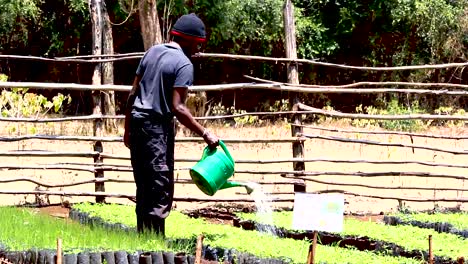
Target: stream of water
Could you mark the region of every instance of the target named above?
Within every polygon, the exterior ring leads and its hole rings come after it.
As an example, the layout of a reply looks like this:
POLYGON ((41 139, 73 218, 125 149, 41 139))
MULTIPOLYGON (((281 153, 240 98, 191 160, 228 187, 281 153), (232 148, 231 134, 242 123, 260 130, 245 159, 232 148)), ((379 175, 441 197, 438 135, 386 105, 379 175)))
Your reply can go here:
POLYGON ((271 204, 271 197, 264 192, 263 187, 259 184, 252 182, 247 182, 248 186, 254 190, 250 195, 251 195, 255 202, 256 208, 256 222, 264 224, 257 226, 257 230, 277 237, 277 231, 274 224, 273 214, 273 210, 271 204))

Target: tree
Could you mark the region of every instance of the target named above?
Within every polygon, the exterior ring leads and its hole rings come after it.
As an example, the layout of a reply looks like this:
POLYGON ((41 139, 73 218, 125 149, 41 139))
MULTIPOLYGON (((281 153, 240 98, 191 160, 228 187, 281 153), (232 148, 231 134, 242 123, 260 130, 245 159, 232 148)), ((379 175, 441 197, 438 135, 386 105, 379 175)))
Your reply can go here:
MULTIPOLYGON (((93 32, 93 55, 113 54, 113 46, 112 29, 105 2, 100 0, 90 0, 89 3, 93 32)), ((115 115, 115 99, 114 92, 101 93, 100 91, 95 91, 93 94, 93 101, 94 103, 93 114, 98 115, 102 114, 111 115, 115 115)), ((93 84, 113 84, 113 67, 112 63, 105 63, 102 65, 98 63, 95 67, 92 79, 93 84)), ((98 120, 95 124, 95 135, 102 136, 102 121, 98 120)), ((111 131, 115 130, 116 126, 115 122, 106 122, 106 128, 111 131)))
POLYGON ((163 40, 160 26, 156 0, 138 0, 138 10, 140 22, 140 27, 144 45, 145 51, 155 44, 160 44, 163 40))
POLYGON ((0 5, 1 9, 0 16, 0 49, 7 49, 16 45, 22 46, 27 43, 30 27, 30 25, 35 24, 40 19, 41 11, 39 5, 40 1, 3 0, 0 0, 0 5))

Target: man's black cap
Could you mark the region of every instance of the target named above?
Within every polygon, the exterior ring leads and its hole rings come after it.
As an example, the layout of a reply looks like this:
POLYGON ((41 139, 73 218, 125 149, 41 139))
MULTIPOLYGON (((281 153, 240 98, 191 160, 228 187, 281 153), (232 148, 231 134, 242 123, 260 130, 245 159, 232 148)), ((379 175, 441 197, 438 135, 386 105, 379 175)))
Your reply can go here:
POLYGON ((179 18, 174 25, 171 31, 171 34, 177 36, 188 39, 200 42, 204 42, 206 39, 205 25, 199 17, 193 13, 184 15, 179 18))

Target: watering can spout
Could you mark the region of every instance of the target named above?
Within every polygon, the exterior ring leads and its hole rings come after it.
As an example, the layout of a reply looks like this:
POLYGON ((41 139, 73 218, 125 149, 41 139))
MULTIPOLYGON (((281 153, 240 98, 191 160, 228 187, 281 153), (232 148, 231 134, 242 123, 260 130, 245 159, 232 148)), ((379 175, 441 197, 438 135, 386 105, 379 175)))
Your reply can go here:
POLYGON ((232 181, 226 181, 221 187, 220 189, 224 189, 234 187, 245 187, 248 194, 251 194, 253 192, 253 188, 252 188, 245 183, 243 183, 232 181))

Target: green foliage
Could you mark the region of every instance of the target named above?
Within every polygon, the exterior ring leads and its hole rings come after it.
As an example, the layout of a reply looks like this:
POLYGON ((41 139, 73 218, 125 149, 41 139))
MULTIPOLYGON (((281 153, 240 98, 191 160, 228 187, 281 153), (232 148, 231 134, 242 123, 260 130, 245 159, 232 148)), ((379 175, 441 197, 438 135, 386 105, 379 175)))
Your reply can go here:
POLYGON ((58 114, 63 108, 64 103, 68 105, 71 101, 71 96, 65 96, 60 93, 52 98, 50 102, 45 96, 32 93, 28 93, 28 88, 13 88, 11 91, 7 90, 2 90, 0 97, 0 109, 3 117, 34 117, 36 118, 44 116, 51 111, 58 114))
MULTIPOLYGON (((60 93, 53 97, 51 102, 45 96, 32 93, 28 93, 29 88, 13 88, 10 90, 3 90, 0 95, 0 112, 3 117, 33 117, 37 118, 40 116, 44 116, 52 110, 55 113, 60 113, 63 109, 64 104, 71 104, 71 96, 66 96, 60 93)), ((8 76, 4 74, 0 74, 0 82, 5 82, 8 80, 8 76)))
POLYGON ((0 48, 2 48, 4 44, 11 42, 11 44, 18 43, 24 43, 27 41, 29 32, 29 26, 35 24, 38 20, 41 14, 41 11, 39 6, 44 0, 0 0, 0 41, 0 48))
MULTIPOLYGON (((260 233, 256 231, 248 231, 228 225, 215 224, 211 224, 201 219, 193 219, 174 210, 166 220, 166 236, 173 239, 184 238, 192 238, 204 233, 205 238, 204 243, 213 247, 232 248, 242 252, 248 252, 257 256, 267 258, 277 258, 294 263, 303 263, 307 256, 310 241, 274 237, 270 235, 260 233)), ((317 255, 317 263, 347 263, 352 264, 395 263, 422 263, 417 260, 399 257, 382 256, 371 252, 358 251, 354 249, 347 249, 336 247, 332 247, 317 245, 317 251, 321 253, 317 255)), ((120 223, 130 226, 136 226, 136 219, 134 211, 134 206, 110 205, 106 204, 100 205, 93 205, 87 204, 83 206, 77 204, 72 207, 88 212, 92 211, 91 215, 101 217, 112 223, 120 223)))
MULTIPOLYGON (((364 107, 360 104, 356 109, 356 113, 362 113, 374 115, 400 115, 417 114, 421 114, 425 112, 421 109, 420 109, 418 101, 414 101, 408 106, 401 105, 396 98, 392 98, 388 103, 383 102, 386 107, 385 109, 379 109, 372 106, 368 106, 364 107)), ((404 120, 376 120, 356 119, 352 121, 352 125, 359 127, 375 126, 379 126, 386 129, 390 130, 403 131, 418 131, 424 129, 427 125, 423 121, 419 120, 412 120, 408 119, 404 120)))
POLYGON ((330 30, 324 26, 320 21, 316 19, 317 15, 312 16, 308 17, 303 14, 304 10, 299 8, 295 8, 296 12, 295 16, 296 22, 296 26, 297 48, 298 56, 304 58, 314 58, 328 56, 332 54, 339 48, 338 44, 335 40, 331 39, 327 33, 330 30))
MULTIPOLYGON (((463 109, 455 109, 454 107, 448 106, 442 106, 434 110, 434 113, 440 115, 456 115, 463 116, 467 115, 466 111, 463 109)), ((450 127, 456 126, 457 127, 462 127, 465 125, 465 121, 461 120, 459 121, 449 120, 447 121, 437 121, 436 124, 441 125, 446 125, 450 127)), ((434 125, 435 121, 431 124, 434 125)))
POLYGON ((456 50, 459 46, 446 45, 448 41, 453 41, 452 37, 457 35, 461 32, 468 32, 467 24, 459 23, 465 15, 466 8, 468 1, 464 0, 456 1, 434 0, 397 0, 397 5, 391 11, 395 24, 405 23, 408 28, 415 28, 417 36, 427 44, 427 51, 432 62, 439 62, 444 58, 451 57, 455 54, 461 52, 456 50))
POLYGON ((68 0, 66 2, 69 9, 70 10, 74 13, 80 13, 83 15, 85 15, 88 11, 88 1, 86 0, 68 0))
MULTIPOLYGON (((116 230, 110 231, 101 227, 93 227, 80 225, 79 223, 62 219, 58 219, 47 215, 43 215, 32 209, 9 207, 0 207, 0 230, 2 230, 2 235, 0 238, 0 242, 8 247, 11 251, 28 250, 33 248, 44 249, 52 249, 56 248, 56 239, 60 238, 64 241, 63 245, 63 249, 65 253, 92 249, 97 251, 101 250, 126 250, 130 251, 145 250, 164 250, 168 249, 165 243, 162 239, 156 237, 152 234, 147 234, 139 235, 135 232, 126 232, 122 230, 116 230)), ((186 249, 186 245, 174 245, 170 250, 178 251, 186 249)))
POLYGON ((88 13, 88 2, 85 0, 65 0, 55 1, 33 0, 0 0, 0 33, 0 48, 5 50, 27 48, 28 54, 30 48, 28 45, 37 47, 40 55, 47 55, 61 53, 73 54, 79 40, 73 43, 71 42, 90 31, 85 29, 89 20, 88 13))
POLYGON ((412 221, 414 220, 429 223, 449 223, 459 230, 468 230, 468 212, 450 213, 422 213, 416 212, 404 213, 400 212, 393 215, 398 217, 405 221, 412 221))
MULTIPOLYGON (((415 131, 422 130, 425 126, 424 122, 420 120, 382 120, 382 126, 386 129, 390 130, 405 131, 415 131)), ((381 112, 381 114, 396 115, 417 114, 421 114, 425 112, 421 109, 420 109, 418 101, 411 102, 411 105, 405 107, 399 104, 398 100, 392 99, 388 104, 386 110, 381 112)))
POLYGON ((213 106, 212 113, 214 116, 231 115, 242 115, 244 116, 233 117, 235 124, 233 124, 237 127, 241 127, 245 125, 251 125, 260 124, 263 120, 259 120, 258 116, 247 115, 243 115, 247 113, 245 110, 237 109, 234 106, 228 107, 223 106, 220 101, 219 103, 213 106))
MULTIPOLYGON (((391 242, 403 247, 408 250, 416 250, 427 251, 427 236, 433 235, 433 242, 438 244, 434 246, 434 255, 448 257, 455 259, 460 256, 468 256, 468 247, 466 247, 466 240, 453 234, 439 233, 433 230, 410 226, 390 226, 380 223, 368 221, 363 221, 347 218, 344 222, 343 232, 339 233, 342 235, 347 235, 363 237, 368 237, 372 239, 391 242)), ((279 227, 283 227, 287 229, 292 229, 293 212, 288 211, 286 212, 274 212, 273 217, 275 225, 279 227)), ((238 215, 244 219, 249 219, 257 221, 263 221, 254 214, 247 214, 243 213, 238 215)))
POLYGON ((281 41, 283 24, 282 15, 283 0, 267 0, 263 1, 251 0, 230 0, 226 1, 206 0, 204 1, 197 1, 194 8, 196 12, 204 16, 209 25, 209 29, 211 32, 208 47, 211 49, 220 49, 220 45, 228 48, 227 52, 259 55, 270 55, 276 44, 281 41), (211 6, 208 2, 213 2, 211 6))

